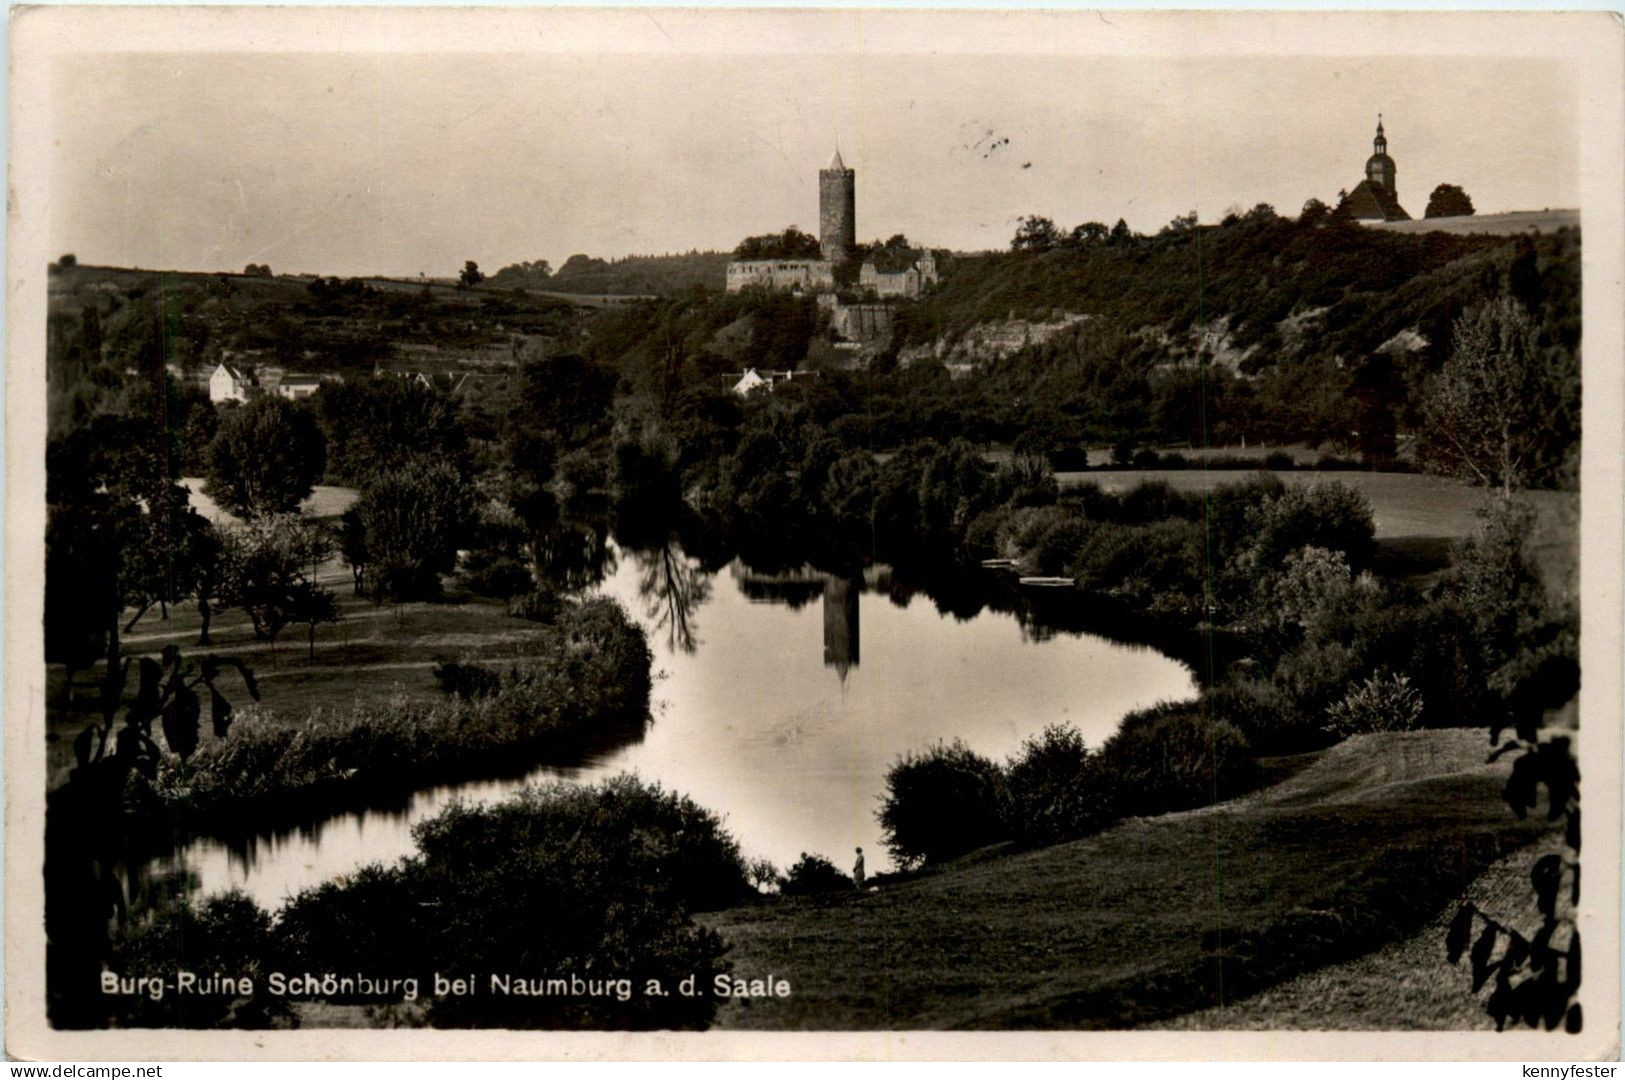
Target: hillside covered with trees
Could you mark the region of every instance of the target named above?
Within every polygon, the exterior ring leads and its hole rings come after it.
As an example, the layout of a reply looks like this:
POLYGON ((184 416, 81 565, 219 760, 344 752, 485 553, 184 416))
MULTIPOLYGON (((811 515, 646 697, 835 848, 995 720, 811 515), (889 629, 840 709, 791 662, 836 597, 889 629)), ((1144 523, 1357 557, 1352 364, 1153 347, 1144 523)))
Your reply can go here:
POLYGON ((682 254, 636 255, 610 260, 575 253, 555 270, 546 260, 519 263, 503 267, 487 279, 487 287, 600 295, 657 296, 678 296, 698 290, 722 291, 725 286, 727 264, 732 256, 725 252, 691 251, 682 254))

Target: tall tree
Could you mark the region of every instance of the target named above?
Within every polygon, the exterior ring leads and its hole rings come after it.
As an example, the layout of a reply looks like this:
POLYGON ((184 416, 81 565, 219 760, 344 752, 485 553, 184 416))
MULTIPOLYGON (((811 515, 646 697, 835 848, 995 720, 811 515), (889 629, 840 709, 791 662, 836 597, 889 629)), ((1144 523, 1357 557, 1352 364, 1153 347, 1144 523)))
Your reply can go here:
POLYGON ((1061 235, 1052 219, 1035 215, 1022 217, 1010 244, 1012 252, 1042 252, 1051 250, 1060 243, 1061 235))
POLYGON ((474 507, 470 491, 454 469, 443 463, 420 460, 399 470, 377 475, 363 490, 354 508, 367 561, 363 589, 376 599, 403 600, 432 599, 441 594, 440 576, 455 568, 458 548, 464 542, 473 521, 474 507))
POLYGON ((1526 309, 1510 296, 1502 296, 1469 309, 1455 324, 1452 351, 1432 386, 1427 403, 1423 458, 1434 468, 1508 493, 1527 484, 1533 442, 1540 434, 1534 413, 1539 403, 1537 330, 1526 309))
POLYGON ((468 438, 458 417, 458 402, 453 396, 411 379, 387 375, 323 386, 314 400, 326 439, 328 474, 334 483, 359 486, 375 473, 395 471, 416 456, 429 456, 448 463, 461 472, 467 469, 468 438))
POLYGON ((1110 230, 1103 223, 1095 222, 1086 222, 1075 227, 1068 238, 1071 245, 1080 247, 1104 243, 1110 235, 1110 230))
POLYGON ((527 363, 522 372, 518 397, 509 419, 510 436, 532 438, 550 433, 567 446, 580 446, 608 432, 616 380, 615 373, 574 354, 563 354, 527 363))
POLYGON ((316 584, 316 569, 332 554, 333 542, 327 529, 295 513, 264 514, 225 530, 220 602, 242 608, 249 616, 256 639, 274 643, 282 630, 291 623, 330 621, 337 616, 331 604, 331 593, 316 584))
POLYGON ((205 492, 235 516, 247 518, 262 514, 292 511, 308 496, 325 469, 325 440, 314 416, 306 409, 281 397, 262 397, 225 412, 207 452, 208 476, 205 492))
POLYGON ((1469 196, 1460 186, 1449 184, 1440 184, 1432 192, 1425 211, 1425 218, 1438 218, 1462 216, 1472 216, 1476 211, 1469 196))

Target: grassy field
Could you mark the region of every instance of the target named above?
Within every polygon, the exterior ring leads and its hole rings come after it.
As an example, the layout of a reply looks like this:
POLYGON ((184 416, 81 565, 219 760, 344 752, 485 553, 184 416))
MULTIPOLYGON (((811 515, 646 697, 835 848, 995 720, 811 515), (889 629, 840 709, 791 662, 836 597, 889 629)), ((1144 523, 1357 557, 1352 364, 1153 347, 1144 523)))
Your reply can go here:
MULTIPOLYGON (((1482 1004, 1494 988, 1493 980, 1475 994, 1463 994, 1464 964, 1450 964, 1442 946, 1455 905, 1448 905, 1419 932, 1357 958, 1301 975, 1243 1000, 1177 1017, 1157 1026, 1177 1030, 1495 1030, 1495 1023, 1482 1004)), ((1552 836, 1497 860, 1467 891, 1467 897, 1482 910, 1531 937, 1540 929, 1540 915, 1529 882, 1530 868, 1538 857, 1564 851, 1560 838, 1552 836)))
POLYGON ((1374 224, 1370 227, 1408 233, 1443 232, 1458 235, 1472 234, 1505 236, 1533 232, 1552 232, 1565 227, 1579 226, 1579 211, 1571 209, 1544 209, 1540 211, 1518 211, 1447 218, 1418 219, 1374 224))
MULTIPOLYGON (((1442 566, 1452 543, 1473 534, 1478 526, 1477 512, 1489 500, 1488 492, 1445 477, 1410 473, 1284 471, 1276 474, 1287 484, 1342 483, 1364 494, 1372 506, 1377 540, 1389 557, 1424 568, 1442 566)), ((1537 519, 1530 539, 1533 555, 1549 587, 1566 596, 1576 596, 1578 565, 1578 494, 1573 492, 1532 491, 1518 496, 1534 509, 1537 519)), ((1244 481, 1250 474, 1244 471, 1124 470, 1057 473, 1062 488, 1093 482, 1106 491, 1121 491, 1147 481, 1162 481, 1179 491, 1208 491, 1220 485, 1244 481)))
MULTIPOLYGON (((1298 467, 1311 468, 1330 453, 1327 449, 1312 448, 1303 443, 1283 444, 1254 444, 1243 447, 1240 443, 1209 447, 1178 446, 1162 448, 1164 452, 1180 454, 1196 467, 1206 460, 1221 463, 1221 467, 1228 467, 1230 462, 1246 462, 1248 468, 1265 468, 1267 459, 1274 455, 1285 455, 1298 467)), ((1105 469, 1112 464, 1114 451, 1109 447, 1095 447, 1084 450, 1090 469, 1105 469)), ((990 450, 986 454, 987 459, 997 464, 1008 463, 1015 455, 1009 447, 990 450)), ((1057 475, 1083 477, 1089 474, 1062 471, 1057 475)))
MULTIPOLYGON (((317 485, 299 507, 300 513, 319 521, 334 522, 353 505, 359 494, 355 488, 323 485, 317 485)), ((204 490, 206 479, 195 477, 183 477, 181 483, 189 489, 192 506, 202 515, 218 525, 233 520, 204 490)))
POLYGON ((731 945, 736 975, 789 979, 792 997, 730 1004, 719 1017, 720 1026, 775 1029, 1105 1028, 1135 1026, 1235 1000, 1321 966, 1353 958, 1423 928, 1480 873, 1511 850, 1541 838, 1543 824, 1517 821, 1500 798, 1503 769, 1485 764, 1486 733, 1466 730, 1361 736, 1327 751, 1284 783, 1248 798, 1205 811, 1130 821, 1091 839, 1006 857, 977 859, 867 894, 770 902, 705 918, 731 945))
MULTIPOLYGON (((127 653, 154 653, 173 643, 189 655, 205 651, 240 657, 254 670, 262 693, 261 712, 266 722, 298 723, 317 707, 336 714, 355 701, 379 701, 393 695, 438 699, 442 695, 432 670, 438 661, 477 653, 484 661, 516 656, 541 632, 532 624, 508 616, 503 603, 453 595, 443 602, 378 606, 352 593, 349 569, 335 563, 324 568, 319 580, 338 596, 340 622, 318 626, 313 653, 304 626, 288 627, 274 644, 254 640, 248 618, 236 609, 216 616, 211 625, 211 645, 204 651, 196 645, 200 622, 194 605, 175 607, 165 622, 154 608, 121 640, 127 653)), ((73 762, 72 740, 96 715, 94 676, 83 672, 76 679, 73 710, 50 709, 47 754, 49 787, 61 783, 73 762)), ((52 664, 47 671, 47 692, 53 705, 60 700, 63 669, 52 664)), ((248 703, 246 692, 240 693, 238 704, 248 703)))

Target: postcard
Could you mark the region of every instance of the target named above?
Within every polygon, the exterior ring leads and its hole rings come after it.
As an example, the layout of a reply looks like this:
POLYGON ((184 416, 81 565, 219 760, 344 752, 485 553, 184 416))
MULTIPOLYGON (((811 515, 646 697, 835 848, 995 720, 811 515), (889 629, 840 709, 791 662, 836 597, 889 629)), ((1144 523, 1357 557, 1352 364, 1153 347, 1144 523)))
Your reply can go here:
POLYGON ((813 1058, 1598 1060, 1619 1054, 1623 42, 1612 14, 43 6, 13 15, 6 445, 6 1050, 18 1059, 813 1058))

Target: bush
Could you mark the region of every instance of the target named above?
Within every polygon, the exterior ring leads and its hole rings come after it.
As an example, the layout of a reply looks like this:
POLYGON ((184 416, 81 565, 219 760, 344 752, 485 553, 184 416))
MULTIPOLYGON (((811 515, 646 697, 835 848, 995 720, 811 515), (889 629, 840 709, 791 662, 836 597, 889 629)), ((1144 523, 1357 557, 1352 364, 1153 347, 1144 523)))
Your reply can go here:
POLYGON ((1013 509, 998 508, 978 519, 978 526, 986 519, 997 520, 995 545, 1000 554, 1010 557, 1023 557, 1035 548, 1043 536, 1070 522, 1081 520, 1076 509, 1067 504, 1013 509))
POLYGON ((556 621, 566 606, 566 601, 556 592, 550 589, 533 589, 528 592, 517 594, 509 600, 508 615, 529 621, 547 623, 556 621))
POLYGON ((1079 551, 1090 538, 1094 529, 1092 523, 1080 517, 1070 517, 1057 521, 1037 537, 1029 558, 1034 572, 1045 575, 1062 575, 1068 572, 1079 551))
POLYGON ((910 866, 943 860, 1004 839, 1001 811, 1003 788, 1001 771, 993 762, 973 752, 960 740, 945 746, 941 744, 923 753, 905 755, 889 769, 886 779, 887 792, 878 816, 887 846, 898 865, 910 866))
POLYGON ((157 978, 165 981, 164 992, 154 1001, 146 992, 107 997, 121 1026, 204 1028, 257 1028, 293 1026, 288 1001, 268 994, 264 990, 271 944, 270 916, 240 892, 234 891, 190 903, 178 896, 167 896, 145 911, 131 913, 114 937, 106 970, 125 978, 157 978), (251 980, 255 993, 184 994, 175 992, 174 980, 181 969, 204 977, 215 972, 251 980))
POLYGON ((1294 710, 1311 729, 1324 710, 1344 695, 1353 681, 1366 673, 1362 658, 1351 644, 1331 639, 1307 640, 1280 656, 1273 667, 1273 681, 1294 710))
POLYGON ((497 692, 501 684, 501 677, 499 673, 477 663, 464 663, 450 660, 438 662, 433 671, 442 691, 464 699, 486 696, 497 692))
POLYGON ((1238 560, 1241 571, 1248 575, 1261 568, 1278 567, 1289 553, 1303 547, 1317 547, 1344 554, 1350 567, 1356 571, 1368 565, 1375 550, 1373 517, 1369 501, 1357 491, 1339 482, 1318 482, 1309 486, 1288 486, 1275 497, 1259 503, 1248 517, 1253 539, 1238 560))
POLYGON ((1063 725, 1053 725, 1024 743, 1021 754, 1008 763, 1005 773, 1007 827, 1013 837, 1027 844, 1053 844, 1092 834, 1107 826, 1112 819, 1111 803, 1096 766, 1097 758, 1090 753, 1076 729, 1063 725))
POLYGON ((1341 553, 1317 547, 1305 547, 1290 552, 1280 564, 1260 567, 1255 583, 1249 619, 1254 630, 1262 634, 1299 635, 1339 601, 1351 585, 1349 568, 1341 553))
POLYGON ((1318 745, 1322 737, 1311 717, 1305 717, 1277 684, 1257 674, 1257 664, 1234 668, 1226 679, 1206 696, 1213 716, 1230 724, 1242 733, 1252 747, 1259 752, 1286 752, 1318 745))
POLYGON ((1202 498, 1191 494, 1178 492, 1166 481, 1141 482, 1117 497, 1114 519, 1126 524, 1144 524, 1160 522, 1172 518, 1199 520, 1203 512, 1202 498))
POLYGON ((1257 782, 1257 767, 1245 736, 1232 724, 1209 716, 1206 701, 1158 705, 1129 715, 1101 751, 1099 768, 1109 778, 1120 815, 1151 815, 1203 806, 1229 799, 1250 789, 1257 782))
POLYGON ((476 551, 470 553, 463 570, 462 581, 470 591, 480 595, 504 599, 510 599, 526 592, 534 587, 534 578, 529 567, 514 556, 486 551, 476 551))
POLYGON ((781 886, 782 894, 788 896, 802 896, 855 890, 855 885, 852 879, 838 870, 830 861, 818 855, 802 853, 799 859, 791 868, 781 886))
POLYGON ((1117 595, 1155 611, 1199 612, 1204 592, 1205 564, 1203 526, 1196 522, 1176 518, 1145 525, 1103 524, 1092 531, 1077 553, 1072 569, 1079 586, 1088 591, 1117 595))
POLYGON ((1414 730, 1419 727, 1423 713, 1423 699, 1404 674, 1377 673, 1364 681, 1326 711, 1324 729, 1333 740, 1340 741, 1354 735, 1375 732, 1414 730))
POLYGON ((283 961, 290 970, 371 972, 391 963, 429 987, 434 972, 475 973, 477 995, 438 997, 428 1003, 428 1020, 436 1026, 534 1028, 703 1028, 709 1024, 719 999, 708 992, 715 974, 726 970, 724 944, 716 933, 695 924, 690 913, 729 905, 752 893, 737 845, 714 816, 689 800, 627 775, 591 787, 562 783, 527 790, 510 802, 478 808, 455 805, 415 829, 420 852, 394 869, 378 870, 305 892, 286 905, 277 930, 283 961), (580 989, 529 996, 486 992, 493 974, 528 980, 573 979, 580 989), (692 975, 703 992, 686 997, 677 986, 692 975), (660 980, 665 996, 645 992, 650 979, 660 980))
POLYGON ((995 483, 1005 502, 1014 506, 1036 506, 1053 504, 1059 496, 1059 487, 1053 471, 1052 459, 1021 453, 996 471, 995 483))

